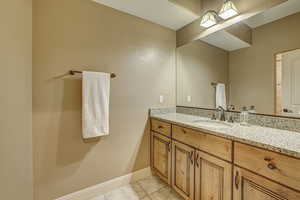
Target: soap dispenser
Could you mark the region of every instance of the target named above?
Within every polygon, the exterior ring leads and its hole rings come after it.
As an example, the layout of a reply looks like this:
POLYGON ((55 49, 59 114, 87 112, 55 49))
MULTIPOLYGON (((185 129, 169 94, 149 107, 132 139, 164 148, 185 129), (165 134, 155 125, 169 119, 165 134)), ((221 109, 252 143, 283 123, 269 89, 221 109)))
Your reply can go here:
POLYGON ((248 126, 248 123, 249 113, 246 107, 243 107, 241 112, 240 115, 240 124, 243 126, 248 126))
POLYGON ((256 113, 256 109, 254 105, 250 106, 250 109, 247 111, 250 113, 256 113))

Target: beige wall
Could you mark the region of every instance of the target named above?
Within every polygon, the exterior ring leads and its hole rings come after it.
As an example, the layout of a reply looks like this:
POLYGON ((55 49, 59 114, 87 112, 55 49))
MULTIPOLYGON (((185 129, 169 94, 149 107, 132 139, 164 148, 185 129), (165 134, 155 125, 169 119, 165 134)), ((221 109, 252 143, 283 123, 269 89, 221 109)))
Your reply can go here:
POLYGON ((211 108, 215 108, 215 89, 211 86, 211 82, 227 83, 228 73, 228 53, 221 49, 212 46, 200 41, 195 41, 184 46, 177 48, 177 105, 184 106, 198 107, 211 108), (187 96, 191 96, 191 102, 187 102, 187 96))
POLYGON ((231 89, 231 103, 238 106, 248 105, 255 105, 259 112, 271 114, 274 113, 275 87, 275 73, 274 54, 280 52, 297 48, 300 48, 300 28, 299 24, 300 18, 300 13, 296 14, 257 28, 253 30, 252 37, 252 47, 235 51, 229 54, 229 77, 231 89))
POLYGON ((0 154, 1 161, 0 166, 0 199, 15 200, 19 199, 32 200, 33 193, 32 160, 32 130, 31 91, 32 50, 32 4, 31 0, 2 0, 0 8, 0 22, 1 26, 0 49, 1 58, 0 63, 1 67, 0 78, 0 154))
POLYGON ((148 108, 153 107, 175 106, 175 54, 176 32, 87 0, 34 0, 34 35, 33 96, 33 124, 34 144, 35 194, 36 200, 49 200, 108 180, 149 166, 149 138, 147 120, 148 108), (81 137, 81 80, 63 79, 59 76, 71 69, 86 69, 101 71, 113 72, 117 74, 117 78, 112 80, 111 87, 110 118, 110 135, 97 142, 84 143, 81 137), (159 104, 159 95, 164 95, 165 100, 164 104, 159 104), (91 66, 86 68, 82 66, 91 66))

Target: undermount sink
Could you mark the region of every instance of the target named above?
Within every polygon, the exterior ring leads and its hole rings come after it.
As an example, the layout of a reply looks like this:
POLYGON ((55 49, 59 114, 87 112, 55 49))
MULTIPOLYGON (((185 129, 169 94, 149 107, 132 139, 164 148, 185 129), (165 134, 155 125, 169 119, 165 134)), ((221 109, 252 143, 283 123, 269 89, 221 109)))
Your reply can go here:
POLYGON ((229 128, 233 127, 233 125, 226 122, 221 121, 207 120, 196 120, 192 122, 195 123, 197 125, 206 127, 211 128, 229 128))

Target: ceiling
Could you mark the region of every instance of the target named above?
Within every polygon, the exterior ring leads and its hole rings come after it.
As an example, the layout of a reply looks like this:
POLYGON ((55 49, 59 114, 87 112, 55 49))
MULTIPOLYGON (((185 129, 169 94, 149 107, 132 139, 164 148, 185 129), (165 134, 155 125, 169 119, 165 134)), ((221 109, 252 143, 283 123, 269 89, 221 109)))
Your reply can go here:
POLYGON ((249 27, 254 28, 258 27, 263 25, 277 20, 287 16, 291 15, 295 13, 300 12, 300 0, 288 0, 288 1, 270 9, 266 10, 266 11, 251 18, 244 21, 244 23, 248 25, 249 27))
POLYGON ((223 30, 216 32, 211 34, 206 37, 202 38, 201 40, 214 46, 218 47, 227 51, 232 51, 243 48, 249 47, 252 46, 248 43, 229 33, 223 30))
POLYGON ((172 3, 167 0, 92 0, 94 1, 124 12, 147 20, 152 22, 169 28, 175 30, 177 30, 197 19, 199 16, 177 5, 172 3))

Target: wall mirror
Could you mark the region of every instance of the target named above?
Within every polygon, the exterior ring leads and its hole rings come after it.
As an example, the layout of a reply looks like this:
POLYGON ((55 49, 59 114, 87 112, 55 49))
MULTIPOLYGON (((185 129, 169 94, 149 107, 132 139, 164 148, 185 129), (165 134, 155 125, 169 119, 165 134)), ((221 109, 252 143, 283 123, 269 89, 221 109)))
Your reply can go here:
POLYGON ((221 100, 221 104, 231 109, 239 111, 244 107, 251 108, 252 112, 271 115, 276 115, 294 117, 300 117, 300 0, 290 0, 285 3, 259 14, 224 30, 213 33, 206 37, 177 48, 177 105, 180 106, 206 108, 213 109, 220 104, 220 86, 224 85, 225 91, 225 102, 221 100))

